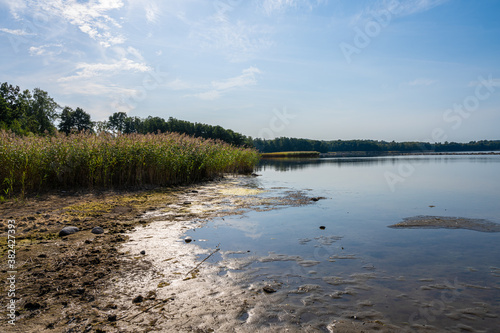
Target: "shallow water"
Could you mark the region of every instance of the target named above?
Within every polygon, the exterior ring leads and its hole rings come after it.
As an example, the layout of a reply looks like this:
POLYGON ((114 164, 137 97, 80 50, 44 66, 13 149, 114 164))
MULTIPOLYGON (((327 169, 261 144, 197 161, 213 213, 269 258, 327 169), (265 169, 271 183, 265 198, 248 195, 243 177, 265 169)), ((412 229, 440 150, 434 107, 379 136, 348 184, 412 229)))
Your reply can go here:
POLYGON ((242 315, 242 320, 250 321, 259 316, 262 325, 277 325, 281 322, 293 322, 301 327, 309 323, 320 330, 329 331, 334 320, 349 320, 353 322, 377 324, 383 329, 396 326, 396 331, 404 330, 421 332, 446 331, 496 332, 500 326, 500 233, 460 229, 396 229, 387 227, 414 216, 439 216, 486 220, 500 224, 500 155, 490 156, 427 156, 263 161, 258 172, 261 176, 248 181, 246 187, 263 189, 252 195, 263 197, 286 193, 291 190, 304 191, 308 196, 326 198, 308 205, 265 211, 250 211, 243 215, 212 219, 194 231, 186 232, 191 238, 204 240, 196 245, 211 250, 220 243, 220 251, 206 262, 219 267, 219 276, 243 276, 246 282, 259 288, 268 284, 277 292, 269 295, 268 302, 242 315))

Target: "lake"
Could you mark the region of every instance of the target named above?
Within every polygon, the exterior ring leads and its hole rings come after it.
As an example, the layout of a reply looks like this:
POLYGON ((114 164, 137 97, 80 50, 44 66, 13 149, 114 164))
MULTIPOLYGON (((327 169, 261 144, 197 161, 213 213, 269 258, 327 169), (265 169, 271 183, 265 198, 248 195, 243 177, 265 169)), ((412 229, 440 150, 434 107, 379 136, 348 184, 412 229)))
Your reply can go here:
POLYGON ((500 155, 441 155, 358 158, 334 158, 294 160, 263 160, 256 172, 261 176, 247 179, 245 186, 261 190, 256 196, 284 195, 296 191, 311 197, 322 197, 316 202, 272 210, 250 211, 240 216, 228 216, 212 220, 186 235, 205 241, 196 244, 210 250, 220 244, 221 251, 206 261, 221 267, 219 276, 240 274, 248 285, 268 286, 269 302, 241 317, 260 316, 261 324, 292 321, 328 332, 338 319, 378 326, 382 330, 392 327, 397 331, 498 332, 500 308, 500 233, 460 228, 388 228, 408 218, 426 216, 435 219, 454 217, 469 219, 483 223, 500 223, 500 155))

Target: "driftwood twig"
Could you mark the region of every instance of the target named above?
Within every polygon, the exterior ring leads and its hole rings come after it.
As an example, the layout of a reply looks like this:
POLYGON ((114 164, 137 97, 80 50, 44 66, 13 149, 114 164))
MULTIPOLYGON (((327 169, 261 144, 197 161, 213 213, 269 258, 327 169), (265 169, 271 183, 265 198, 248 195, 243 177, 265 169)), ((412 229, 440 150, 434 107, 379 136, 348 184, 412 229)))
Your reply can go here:
POLYGON ((208 259, 214 254, 220 250, 219 245, 220 247, 220 242, 216 247, 214 251, 212 252, 205 258, 192 269, 188 272, 187 272, 185 276, 187 276, 194 271, 204 262, 208 259))

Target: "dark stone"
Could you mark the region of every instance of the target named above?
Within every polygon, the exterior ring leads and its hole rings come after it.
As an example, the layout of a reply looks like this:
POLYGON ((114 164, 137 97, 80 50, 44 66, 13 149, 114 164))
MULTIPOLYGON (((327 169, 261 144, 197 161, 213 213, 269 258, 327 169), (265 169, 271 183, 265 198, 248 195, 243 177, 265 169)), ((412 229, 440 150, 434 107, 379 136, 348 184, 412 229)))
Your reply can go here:
POLYGON ((140 251, 141 256, 142 255, 145 255, 146 254, 145 250, 144 250, 140 251))
POLYGON ((309 199, 312 200, 310 201, 316 202, 323 199, 327 199, 324 197, 313 197, 309 199))
POLYGON ((47 258, 47 255, 45 254, 41 254, 37 256, 40 258, 47 258))
POLYGON ((134 303, 140 303, 144 301, 144 300, 143 296, 140 295, 138 296, 131 301, 134 303))
POLYGON ((102 234, 104 233, 104 229, 102 227, 96 226, 98 227, 95 227, 90 231, 94 234, 102 234))
POLYGON ((76 227, 72 226, 66 226, 59 232, 59 236, 61 237, 76 233, 77 232, 80 230, 76 227))
POLYGON ((110 314, 108 317, 108 321, 113 322, 115 322, 117 319, 117 315, 115 314, 110 314))
POLYGON ((325 230, 327 228, 325 226, 321 226, 319 227, 321 230, 325 230))
POLYGON ((267 285, 263 287, 263 291, 266 293, 273 293, 277 291, 277 290, 272 287, 268 285, 267 285))
POLYGON ((183 240, 187 243, 190 243, 192 240, 192 238, 188 236, 189 237, 187 237, 183 240))
POLYGON ((182 205, 189 205, 192 203, 188 201, 186 201, 182 203, 184 204, 182 205))
POLYGON ((24 307, 25 309, 31 311, 37 310, 41 308, 41 306, 40 304, 35 302, 36 303, 33 303, 29 302, 24 305, 24 307))
POLYGON ((196 190, 193 190, 190 192, 195 193, 200 193, 196 190))

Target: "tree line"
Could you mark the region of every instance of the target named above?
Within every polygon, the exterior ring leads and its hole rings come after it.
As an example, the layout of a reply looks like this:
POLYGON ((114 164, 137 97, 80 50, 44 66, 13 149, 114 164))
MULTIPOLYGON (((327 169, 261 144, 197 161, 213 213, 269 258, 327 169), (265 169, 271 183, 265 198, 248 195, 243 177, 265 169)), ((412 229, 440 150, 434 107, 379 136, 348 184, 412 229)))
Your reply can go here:
POLYGON ((500 150, 500 140, 493 140, 471 141, 467 143, 447 142, 442 143, 416 142, 404 142, 368 140, 340 140, 326 141, 296 138, 281 137, 275 139, 267 140, 258 138, 253 140, 254 147, 264 153, 294 151, 316 151, 321 153, 334 152, 351 152, 355 151, 376 152, 384 153, 385 152, 447 152, 470 151, 489 151, 500 150))
POLYGON ((123 112, 115 112, 105 121, 92 121, 90 114, 79 107, 73 109, 67 106, 63 108, 50 97, 47 92, 35 87, 32 91, 26 90, 22 91, 19 87, 3 82, 0 87, 0 129, 9 130, 19 135, 37 134, 42 135, 52 135, 58 131, 68 134, 74 132, 89 132, 134 133, 143 134, 173 132, 211 139, 218 139, 237 146, 253 146, 252 139, 234 131, 217 126, 180 120, 171 117, 166 120, 160 117, 154 117, 150 116, 146 118, 132 117, 123 112))

